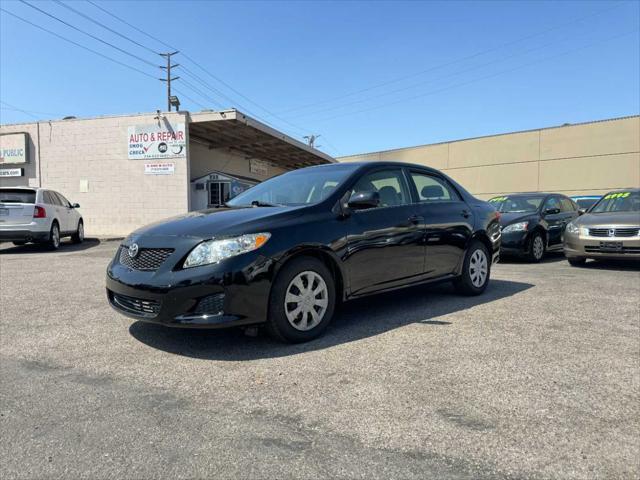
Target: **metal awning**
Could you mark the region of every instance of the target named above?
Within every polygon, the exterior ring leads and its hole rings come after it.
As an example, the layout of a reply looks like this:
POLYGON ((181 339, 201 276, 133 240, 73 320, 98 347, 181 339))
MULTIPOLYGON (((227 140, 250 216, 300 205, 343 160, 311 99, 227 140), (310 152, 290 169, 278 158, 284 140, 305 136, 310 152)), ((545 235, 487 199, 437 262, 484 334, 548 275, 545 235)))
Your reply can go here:
POLYGON ((189 138, 208 145, 210 149, 228 149, 247 156, 270 162, 283 168, 293 169, 302 167, 337 162, 334 158, 324 153, 290 137, 236 110, 226 110, 228 111, 190 113, 189 138))

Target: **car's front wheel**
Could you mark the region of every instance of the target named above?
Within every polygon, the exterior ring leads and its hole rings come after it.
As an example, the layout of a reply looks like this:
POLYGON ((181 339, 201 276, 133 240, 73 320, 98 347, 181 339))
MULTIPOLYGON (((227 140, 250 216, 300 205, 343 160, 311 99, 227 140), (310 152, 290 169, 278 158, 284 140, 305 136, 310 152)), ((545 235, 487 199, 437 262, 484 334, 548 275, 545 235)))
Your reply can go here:
POLYGON ((82 243, 84 239, 84 231, 83 222, 84 221, 80 220, 76 231, 72 236, 72 242, 76 244, 82 243))
POLYGON ((539 232, 535 232, 532 237, 530 241, 529 250, 527 254, 528 259, 532 262, 539 263, 543 258, 545 254, 545 242, 543 236, 539 232))
POLYGON ((454 282, 457 291, 465 295, 478 295, 484 292, 488 284, 490 276, 491 263, 487 247, 480 241, 474 240, 471 244, 466 253, 461 274, 454 282))
POLYGON ((272 287, 267 325, 267 330, 271 336, 281 341, 296 343, 312 340, 322 334, 330 322, 335 308, 335 282, 329 269, 320 261, 311 257, 301 257, 288 262, 279 273, 272 287))

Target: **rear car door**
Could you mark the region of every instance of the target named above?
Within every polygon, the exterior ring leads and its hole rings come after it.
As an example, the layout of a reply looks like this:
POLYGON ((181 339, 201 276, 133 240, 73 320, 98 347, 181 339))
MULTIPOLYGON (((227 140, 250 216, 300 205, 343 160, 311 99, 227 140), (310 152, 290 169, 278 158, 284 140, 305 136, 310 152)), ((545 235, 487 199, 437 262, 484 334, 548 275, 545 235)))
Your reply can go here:
POLYGON ((425 220, 423 225, 425 242, 425 270, 428 277, 433 278, 450 274, 455 271, 463 259, 466 247, 473 232, 473 226, 474 220, 472 211, 456 190, 446 179, 431 172, 411 168, 410 175, 417 200, 418 216, 425 220))
POLYGON ((361 294, 410 283, 423 273, 424 261, 424 251, 421 221, 416 214, 416 205, 412 203, 409 185, 405 174, 402 168, 381 168, 364 174, 354 185, 352 189, 354 193, 365 191, 377 191, 380 196, 380 206, 368 209, 353 211, 348 220, 347 249, 347 257, 345 261, 349 276, 350 290, 352 294, 361 294))
POLYGON ((64 231, 66 228, 65 223, 66 217, 66 213, 60 201, 53 191, 48 190, 44 190, 42 193, 43 202, 45 205, 45 209, 47 213, 47 217, 51 217, 52 222, 54 218, 58 221, 60 232, 64 231))
POLYGON ((36 190, 20 188, 0 188, 0 225, 4 228, 9 228, 15 226, 17 230, 22 226, 29 225, 33 220, 34 207, 36 200, 36 190))

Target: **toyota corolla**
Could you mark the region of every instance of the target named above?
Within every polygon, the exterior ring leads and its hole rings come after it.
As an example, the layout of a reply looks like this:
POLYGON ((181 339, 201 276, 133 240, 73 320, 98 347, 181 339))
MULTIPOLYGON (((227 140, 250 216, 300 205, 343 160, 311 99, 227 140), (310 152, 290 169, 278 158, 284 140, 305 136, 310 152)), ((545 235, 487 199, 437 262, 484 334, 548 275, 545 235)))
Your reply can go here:
POLYGON ((488 285, 492 263, 498 259, 500 240, 498 213, 489 203, 477 199, 444 174, 426 167, 398 163, 378 162, 334 164, 295 170, 263 182, 228 201, 224 207, 195 212, 141 228, 124 240, 107 270, 106 282, 108 301, 117 311, 136 319, 171 326, 205 328, 264 325, 270 334, 281 341, 300 342, 318 337, 328 325, 338 302, 421 283, 452 281, 460 294, 480 295, 488 285))

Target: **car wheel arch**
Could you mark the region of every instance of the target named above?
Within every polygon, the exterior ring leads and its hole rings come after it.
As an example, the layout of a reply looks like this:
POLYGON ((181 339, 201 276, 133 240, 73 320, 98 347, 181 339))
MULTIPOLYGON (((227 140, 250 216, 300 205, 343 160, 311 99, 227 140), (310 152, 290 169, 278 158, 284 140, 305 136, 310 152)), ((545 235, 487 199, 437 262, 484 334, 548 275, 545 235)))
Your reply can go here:
POLYGON ((336 295, 338 300, 344 299, 346 291, 346 284, 345 282, 346 276, 339 262, 333 253, 329 249, 316 246, 300 246, 291 250, 281 257, 277 263, 276 269, 273 273, 273 281, 275 279, 284 266, 293 260, 302 257, 309 257, 318 259, 327 266, 332 274, 336 289, 336 295))

